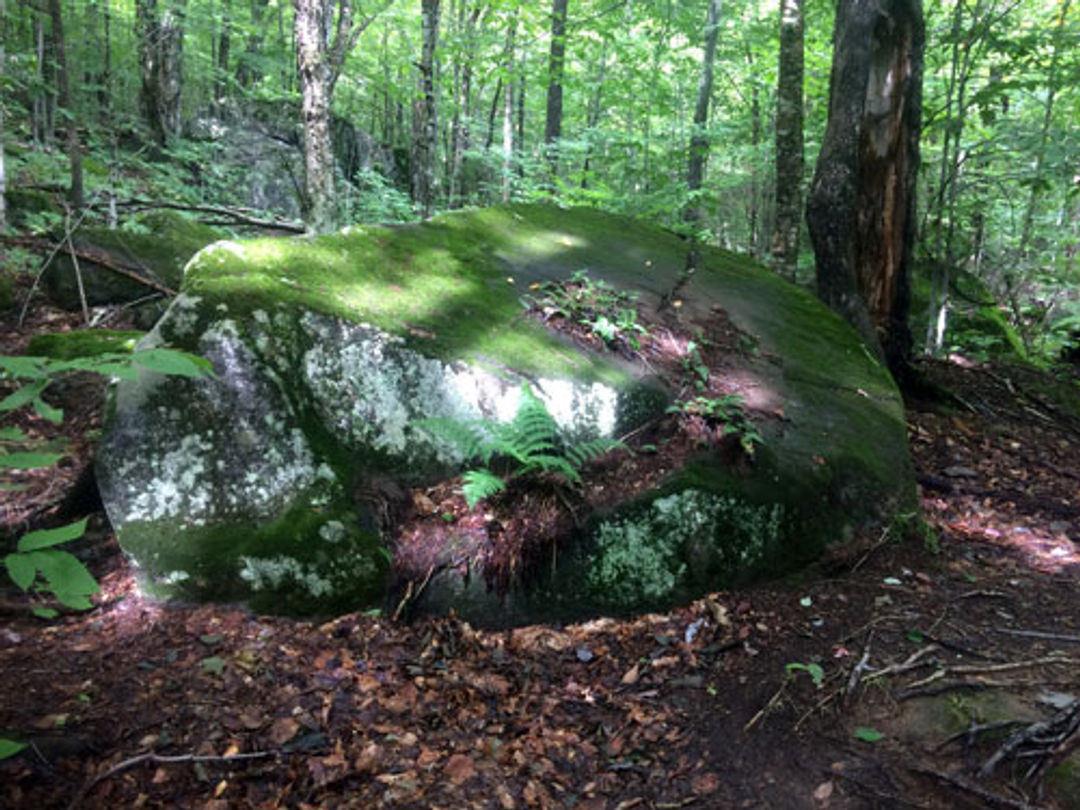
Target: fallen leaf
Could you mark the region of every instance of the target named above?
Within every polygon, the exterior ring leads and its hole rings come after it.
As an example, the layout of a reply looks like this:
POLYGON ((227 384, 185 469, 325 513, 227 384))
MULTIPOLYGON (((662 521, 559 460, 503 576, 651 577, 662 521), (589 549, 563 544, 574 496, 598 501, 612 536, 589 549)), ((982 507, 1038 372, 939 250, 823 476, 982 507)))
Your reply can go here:
POLYGON ((637 683, 640 677, 640 664, 636 664, 622 676, 621 683, 625 685, 633 685, 637 683))
POLYGON ((834 783, 831 781, 826 781, 817 786, 813 793, 814 800, 819 803, 824 803, 832 796, 834 788, 834 783))
POLYGON ((290 717, 283 717, 275 720, 271 727, 269 734, 270 740, 276 745, 280 746, 293 739, 296 735, 299 729, 299 723, 294 719, 290 717))
POLYGON ((695 775, 691 781, 691 787, 694 793, 698 795, 707 795, 715 792, 719 787, 719 777, 712 772, 695 775))
POLYGON ((476 774, 475 767, 471 759, 467 755, 461 754, 454 754, 448 761, 443 770, 445 775, 456 785, 460 785, 472 778, 476 774))

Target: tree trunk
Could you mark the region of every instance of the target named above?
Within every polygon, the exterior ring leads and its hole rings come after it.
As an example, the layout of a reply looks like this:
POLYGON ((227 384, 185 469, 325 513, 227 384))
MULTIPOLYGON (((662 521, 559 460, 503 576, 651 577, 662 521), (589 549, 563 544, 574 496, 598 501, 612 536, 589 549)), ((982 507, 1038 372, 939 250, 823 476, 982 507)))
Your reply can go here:
POLYGON ((75 112, 72 106, 61 5, 60 0, 49 0, 49 9, 52 27, 52 37, 56 61, 57 90, 59 106, 65 118, 66 147, 70 163, 70 178, 69 201, 72 208, 76 213, 84 207, 84 196, 81 146, 75 112))
POLYGON ((329 40, 333 8, 328 0, 294 0, 294 23, 301 96, 301 109, 304 137, 304 187, 301 204, 303 218, 309 230, 319 234, 331 230, 334 224, 334 170, 331 129, 332 80, 329 57, 329 40))
POLYGON ((592 145, 595 135, 594 130, 598 126, 603 108, 602 103, 602 95, 605 79, 607 63, 607 38, 602 41, 598 67, 596 74, 594 92, 588 103, 586 126, 586 151, 582 166, 581 189, 587 189, 591 167, 592 145))
POLYGON ((136 0, 136 16, 139 32, 139 54, 142 78, 140 93, 140 102, 145 120, 156 143, 165 147, 169 140, 180 133, 181 121, 183 18, 185 0, 164 0, 164 9, 159 13, 158 0, 136 0))
MULTIPOLYGON (((251 0, 250 10, 251 14, 250 32, 245 45, 244 51, 238 61, 236 72, 237 84, 246 89, 251 89, 262 76, 257 65, 265 35, 265 13, 269 0, 251 0)), ((327 12, 332 18, 332 5, 327 12)))
MULTIPOLYGON (((756 259, 760 258, 760 245, 761 193, 756 171, 752 167, 750 177, 750 193, 748 203, 748 245, 750 256, 756 259)), ((751 78, 751 141, 752 153, 756 158, 761 140, 760 88, 755 78, 751 78)), ((749 41, 746 41, 746 63, 750 76, 754 77, 754 59, 749 41)))
MULTIPOLYGON (((1050 128, 1056 96, 1059 89, 1057 73, 1060 55, 1059 42, 1065 27, 1071 0, 1061 0, 1061 8, 1054 34, 1053 45, 1047 77, 1047 93, 1044 105, 1044 114, 1036 154, 1036 164, 1033 172, 1035 181, 1031 185, 1023 222, 1019 250, 1021 259, 1025 258, 1031 243, 1035 214, 1039 198, 1041 177, 1045 161, 1050 128)), ((1022 330, 1022 335, 1026 336, 1026 330, 1022 330)))
POLYGON ((695 108, 688 156, 687 179, 689 198, 684 215, 685 221, 692 226, 697 227, 703 218, 700 196, 709 148, 709 140, 707 131, 709 108, 712 93, 715 55, 719 30, 720 0, 710 0, 705 31, 705 49, 695 108))
POLYGON ((213 98, 215 106, 220 106, 226 101, 228 94, 228 77, 231 36, 231 0, 222 0, 221 27, 218 38, 217 56, 214 74, 214 83, 213 98))
POLYGON ((550 182, 553 190, 558 174, 558 141, 561 137, 562 131, 563 103, 563 83, 565 68, 566 25, 568 0, 553 0, 551 32, 551 43, 547 95, 544 143, 549 167, 550 182))
MULTIPOLYGON (((4 231, 7 225, 6 202, 6 191, 7 187, 6 166, 4 156, 4 105, 0 102, 0 232, 4 231)), ((4 84, 4 71, 6 64, 6 54, 5 45, 7 33, 6 0, 0 0, 0 87, 4 84)))
POLYGON ((437 117, 435 82, 435 53, 437 45, 440 9, 440 0, 422 0, 422 39, 421 60, 419 65, 420 77, 420 98, 415 108, 414 125, 414 198, 421 210, 421 216, 427 220, 434 214, 435 164, 437 145, 437 117))
POLYGON ((455 106, 451 129, 451 154, 447 200, 449 208, 459 207, 461 203, 458 198, 462 195, 461 184, 461 176, 464 160, 464 152, 469 147, 470 134, 469 123, 471 115, 471 107, 473 60, 475 49, 475 31, 482 9, 479 5, 469 11, 466 1, 461 3, 461 16, 465 19, 463 32, 465 56, 463 60, 457 59, 454 67, 455 85, 455 106))
POLYGON ((911 340, 907 320, 909 304, 909 277, 915 230, 916 177, 918 168, 924 33, 921 0, 842 0, 837 10, 828 121, 808 201, 807 221, 815 253, 819 296, 853 325, 902 383, 906 377, 911 340))
POLYGON ((512 75, 511 71, 514 64, 516 34, 518 25, 518 13, 516 9, 508 25, 505 49, 505 65, 506 75, 503 85, 502 154, 501 198, 503 203, 509 203, 512 195, 514 148, 514 99, 512 75))
POLYGON ((804 165, 803 104, 804 64, 804 29, 802 9, 802 0, 781 0, 779 69, 777 91, 775 156, 776 190, 776 219, 772 251, 774 270, 783 277, 793 281, 796 276, 802 215, 802 192, 804 165))

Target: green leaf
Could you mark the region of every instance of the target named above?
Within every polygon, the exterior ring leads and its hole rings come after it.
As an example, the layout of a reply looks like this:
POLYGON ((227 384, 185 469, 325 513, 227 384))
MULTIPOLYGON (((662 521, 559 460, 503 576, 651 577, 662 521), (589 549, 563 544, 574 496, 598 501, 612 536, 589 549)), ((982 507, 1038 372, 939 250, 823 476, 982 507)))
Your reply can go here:
POLYGON ((32 552, 35 563, 48 583, 44 589, 54 594, 63 604, 80 609, 86 609, 92 605, 83 597, 99 592, 99 585, 83 564, 73 555, 67 552, 53 549, 32 552))
POLYGON ((885 736, 875 728, 871 727, 860 727, 855 730, 853 736, 857 739, 871 743, 879 741, 885 736))
POLYGON ((135 381, 138 379, 138 370, 130 363, 109 362, 111 363, 102 363, 95 366, 94 371, 102 375, 114 376, 121 379, 135 381))
POLYGON ((202 659, 201 664, 201 668, 204 673, 219 675, 223 674, 225 667, 225 660, 218 656, 213 656, 202 659))
POLYGON ((20 388, 5 398, 0 403, 0 412, 14 410, 24 406, 37 399, 40 395, 50 383, 49 378, 31 383, 20 388))
POLYGON ((27 745, 7 738, 0 738, 0 760, 12 757, 27 747, 27 745))
POLYGON ((33 400, 34 412, 54 424, 60 424, 63 420, 63 411, 51 406, 39 397, 33 400))
POLYGON ((23 441, 27 438, 25 433, 19 428, 12 426, 0 427, 0 441, 23 441))
POLYGON ((53 465, 63 457, 62 453, 19 452, 15 453, 0 454, 0 468, 17 469, 32 469, 48 467, 53 465))
POLYGON ((39 618, 49 620, 57 618, 60 614, 55 609, 38 606, 32 607, 32 613, 39 618))
POLYGON ((44 369, 47 361, 43 358, 20 355, 18 356, 0 356, 0 370, 7 372, 14 377, 29 379, 39 378, 45 373, 44 369))
POLYGON ((21 538, 18 544, 18 552, 29 552, 51 547, 80 537, 86 532, 87 518, 77 522, 52 529, 31 532, 21 538))
POLYGON ((33 560, 31 555, 13 553, 5 556, 3 561, 13 582, 21 589, 26 592, 36 577, 37 567, 33 560))
POLYGON ((162 348, 157 348, 136 352, 132 356, 135 363, 147 369, 163 374, 195 378, 208 376, 212 371, 212 366, 210 362, 198 356, 174 350, 162 348))

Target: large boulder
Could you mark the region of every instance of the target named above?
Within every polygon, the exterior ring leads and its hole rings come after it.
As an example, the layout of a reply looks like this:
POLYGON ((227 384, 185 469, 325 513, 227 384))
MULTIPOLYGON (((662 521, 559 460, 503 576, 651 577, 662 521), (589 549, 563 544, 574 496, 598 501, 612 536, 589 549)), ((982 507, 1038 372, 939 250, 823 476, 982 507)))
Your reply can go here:
POLYGON ((846 324, 807 293, 733 254, 704 248, 697 274, 684 274, 687 246, 678 236, 630 219, 590 211, 517 206, 456 213, 416 227, 346 229, 340 235, 216 243, 199 253, 187 268, 182 292, 146 341, 200 352, 214 363, 216 377, 195 381, 150 374, 116 386, 98 460, 102 495, 122 547, 135 559, 145 587, 167 597, 246 601, 259 610, 326 613, 378 604, 392 585, 391 604, 430 610, 454 609, 474 622, 511 623, 662 606, 752 576, 793 569, 862 527, 913 513, 915 500, 900 397, 892 381, 846 324), (485 567, 518 526, 531 525, 528 487, 516 517, 511 496, 464 516, 438 499, 440 482, 463 469, 460 452, 417 424, 418 419, 513 419, 525 380, 543 400, 571 443, 601 436, 624 437, 643 454, 601 463, 591 495, 570 505, 573 519, 550 521, 560 534, 531 576, 500 580, 485 567), (636 291, 642 322, 655 323, 657 351, 677 354, 690 376, 676 379, 634 352, 617 353, 524 315, 520 298, 538 285, 567 279, 582 268, 618 288, 636 291), (686 336, 703 339, 731 334, 734 349, 710 375, 739 393, 763 440, 750 455, 725 441, 682 442, 662 434, 668 404, 687 401, 695 373, 686 336))

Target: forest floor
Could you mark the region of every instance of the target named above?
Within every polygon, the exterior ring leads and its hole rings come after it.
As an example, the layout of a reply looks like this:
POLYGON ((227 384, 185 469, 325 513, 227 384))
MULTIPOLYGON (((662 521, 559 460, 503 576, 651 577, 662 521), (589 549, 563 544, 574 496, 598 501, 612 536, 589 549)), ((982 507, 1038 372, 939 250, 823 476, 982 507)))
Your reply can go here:
MULTIPOLYGON (((379 616, 346 615, 324 624, 257 615, 227 606, 166 606, 143 599, 100 511, 92 512, 88 536, 72 545, 103 584, 98 608, 47 623, 30 616, 31 599, 9 586, 0 591, 0 735, 32 742, 21 755, 0 761, 0 806, 16 808, 336 808, 340 807, 672 809, 677 808, 1075 808, 1080 794, 1080 775, 1055 766, 1080 744, 1080 426, 1038 393, 1036 373, 1018 368, 936 361, 923 369, 958 398, 950 409, 913 402, 907 416, 925 516, 936 542, 870 535, 796 578, 714 594, 668 613, 488 633, 448 617, 397 624, 379 616)), ((56 386, 68 418, 59 430, 28 416, 23 429, 69 440, 68 454, 55 469, 25 475, 26 491, 6 494, 0 528, 6 536, 85 512, 94 499, 84 469, 102 416, 101 384, 89 377, 56 386)), ((19 353, 32 333, 75 326, 77 318, 41 307, 19 328, 6 315, 0 325, 0 354, 19 353)))

